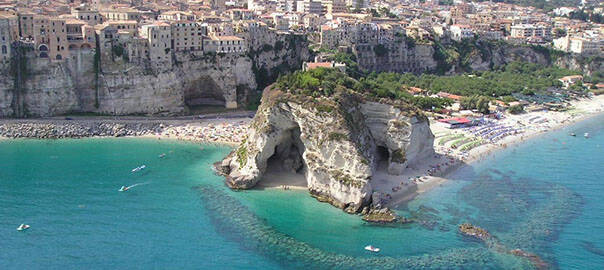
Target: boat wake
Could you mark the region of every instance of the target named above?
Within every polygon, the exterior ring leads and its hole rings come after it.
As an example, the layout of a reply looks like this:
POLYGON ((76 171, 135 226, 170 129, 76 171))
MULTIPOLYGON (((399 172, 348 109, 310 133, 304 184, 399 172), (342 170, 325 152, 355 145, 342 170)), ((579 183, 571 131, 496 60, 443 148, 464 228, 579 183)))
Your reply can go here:
POLYGON ((151 182, 141 182, 143 183, 138 183, 128 186, 123 186, 117 191, 126 191, 132 188, 137 186, 149 184, 151 182))

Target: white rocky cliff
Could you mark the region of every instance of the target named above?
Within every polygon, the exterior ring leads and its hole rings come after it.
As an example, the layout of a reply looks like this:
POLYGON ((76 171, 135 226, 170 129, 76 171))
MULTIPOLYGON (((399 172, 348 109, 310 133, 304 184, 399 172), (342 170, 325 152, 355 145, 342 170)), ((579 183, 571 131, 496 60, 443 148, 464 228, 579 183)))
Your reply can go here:
POLYGON ((171 61, 161 65, 154 65, 147 60, 135 62, 113 55, 112 51, 98 54, 95 49, 78 49, 70 51, 70 57, 60 61, 52 61, 36 57, 31 50, 24 53, 23 57, 11 59, 10 63, 0 65, 0 117, 39 117, 81 112, 114 115, 144 114, 149 115, 174 115, 185 114, 192 108, 209 105, 235 108, 246 104, 259 85, 263 87, 274 80, 279 73, 288 72, 300 68, 302 61, 307 61, 309 57, 308 47, 304 38, 285 35, 267 35, 267 40, 262 40, 271 44, 279 44, 278 49, 253 50, 248 53, 214 54, 210 53, 199 55, 186 52, 173 53, 171 61), (22 65, 19 73, 15 72, 15 66, 18 62, 22 65))
POLYGON ((401 174, 407 166, 434 152, 432 148, 434 137, 429 128, 429 123, 422 113, 409 105, 389 100, 376 100, 348 90, 339 90, 333 96, 315 98, 288 93, 275 89, 266 89, 262 99, 262 103, 252 124, 246 141, 242 144, 217 166, 218 171, 226 176, 226 182, 229 187, 236 189, 250 189, 263 179, 263 175, 277 166, 284 170, 304 175, 310 194, 321 201, 328 202, 350 213, 359 212, 370 205, 373 192, 372 177, 380 165, 386 163, 389 174, 401 174))

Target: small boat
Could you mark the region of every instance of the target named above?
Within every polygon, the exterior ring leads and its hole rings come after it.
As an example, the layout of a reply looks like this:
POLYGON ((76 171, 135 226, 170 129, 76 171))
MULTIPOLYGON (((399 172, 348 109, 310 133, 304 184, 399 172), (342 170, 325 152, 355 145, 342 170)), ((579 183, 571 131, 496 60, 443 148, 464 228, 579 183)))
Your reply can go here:
POLYGON ((371 245, 369 245, 364 248, 364 249, 368 251, 375 252, 379 252, 380 250, 380 249, 371 245))
POLYGON ((574 133, 570 133, 570 136, 576 136, 576 134, 574 133))
POLYGON ((26 230, 30 228, 30 226, 26 224, 22 224, 16 229, 19 231, 21 231, 26 230))
POLYGON ((117 191, 124 192, 122 191, 126 191, 130 188, 129 187, 123 186, 117 191))
POLYGON ((587 138, 589 138, 589 133, 584 133, 584 137, 587 138))
POLYGON ((132 172, 137 172, 142 170, 146 168, 146 165, 142 165, 142 166, 137 167, 133 169, 132 168, 132 172))

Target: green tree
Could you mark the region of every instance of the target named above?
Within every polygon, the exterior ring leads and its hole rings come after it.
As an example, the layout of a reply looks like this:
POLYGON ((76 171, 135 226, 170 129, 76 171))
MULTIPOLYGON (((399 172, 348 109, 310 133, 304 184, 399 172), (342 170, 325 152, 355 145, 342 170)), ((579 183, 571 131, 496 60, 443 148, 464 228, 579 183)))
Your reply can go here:
POLYGON ((508 108, 508 112, 510 112, 512 114, 519 114, 524 112, 524 109, 522 105, 513 105, 515 106, 511 106, 508 108))

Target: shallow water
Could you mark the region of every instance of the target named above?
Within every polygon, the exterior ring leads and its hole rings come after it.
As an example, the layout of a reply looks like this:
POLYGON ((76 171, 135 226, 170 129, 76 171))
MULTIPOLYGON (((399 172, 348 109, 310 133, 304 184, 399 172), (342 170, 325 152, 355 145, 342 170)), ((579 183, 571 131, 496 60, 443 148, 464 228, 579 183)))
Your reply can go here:
POLYGON ((531 269, 531 263, 527 260, 503 253, 456 232, 459 223, 470 222, 488 229, 507 249, 519 248, 536 254, 549 263, 552 269, 602 269, 604 265, 604 200, 599 199, 604 192, 602 166, 604 162, 604 116, 599 116, 558 132, 551 133, 501 152, 456 173, 452 180, 396 211, 415 220, 414 224, 385 227, 369 225, 354 216, 317 201, 300 191, 258 190, 234 192, 224 187, 222 180, 211 172, 209 165, 229 152, 228 148, 177 142, 136 139, 98 139, 49 141, 23 140, 0 142, 0 269, 71 269, 75 268, 162 269, 200 269, 212 267, 224 269, 531 269), (137 186, 126 192, 117 192, 120 186, 144 182, 149 184, 137 186), (364 251, 363 247, 369 244, 380 247, 382 252, 375 254, 364 251), (24 222, 32 226, 27 232, 17 232, 15 227, 24 222), (567 136, 570 131, 580 134, 590 132, 590 139, 567 136), (143 172, 133 173, 129 170, 143 164, 148 166, 143 172), (166 152, 166 159, 157 157, 166 152))

